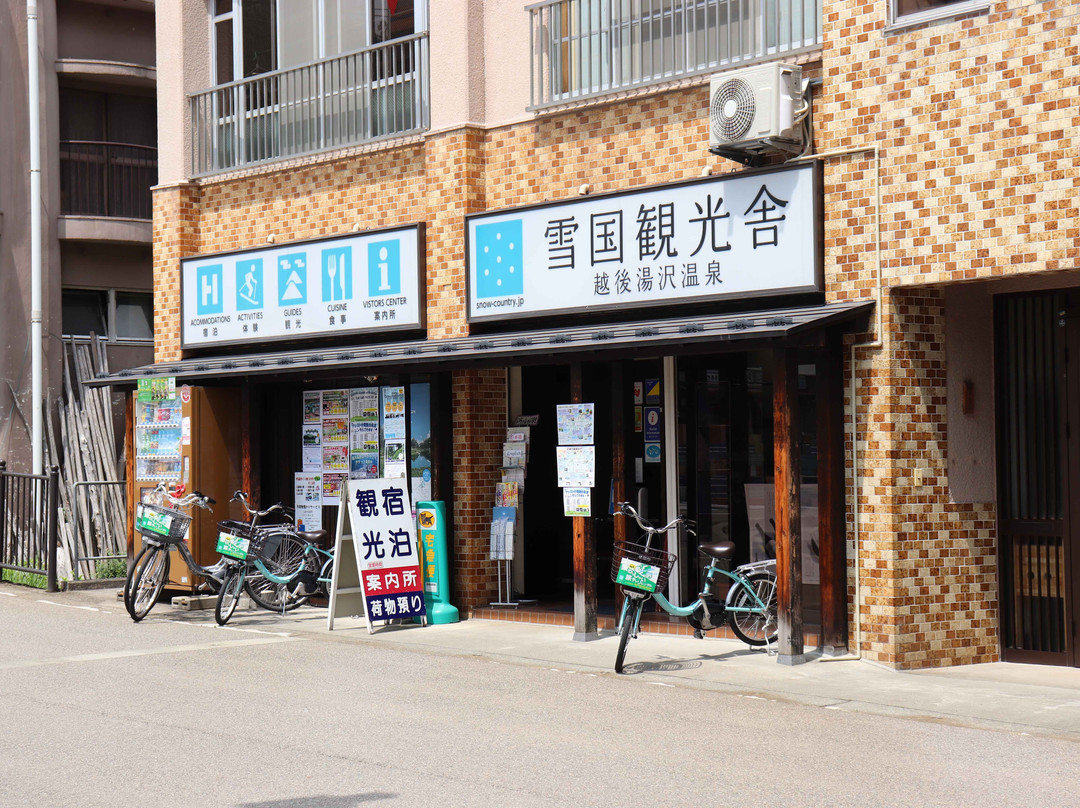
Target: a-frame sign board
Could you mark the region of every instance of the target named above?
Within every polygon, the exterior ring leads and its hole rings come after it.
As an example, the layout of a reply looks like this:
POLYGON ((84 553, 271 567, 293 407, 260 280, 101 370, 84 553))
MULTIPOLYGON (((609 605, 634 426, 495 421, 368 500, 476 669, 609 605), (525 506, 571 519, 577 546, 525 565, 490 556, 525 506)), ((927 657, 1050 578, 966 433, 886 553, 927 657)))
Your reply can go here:
POLYGON ((373 623, 420 618, 426 626, 426 611, 418 550, 406 479, 343 480, 338 519, 327 628, 333 630, 335 617, 365 614, 369 634, 374 631, 373 623))

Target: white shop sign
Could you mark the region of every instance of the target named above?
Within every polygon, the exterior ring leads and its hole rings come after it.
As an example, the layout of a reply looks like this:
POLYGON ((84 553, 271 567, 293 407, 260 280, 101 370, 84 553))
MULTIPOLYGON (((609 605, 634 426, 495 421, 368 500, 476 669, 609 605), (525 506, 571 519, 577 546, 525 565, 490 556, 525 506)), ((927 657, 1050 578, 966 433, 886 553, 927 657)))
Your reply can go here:
POLYGON ((423 299, 420 275, 423 264, 422 225, 397 229, 182 260, 182 295, 183 347, 304 338, 362 332, 414 329, 422 326, 423 299))
POLYGON ((719 299, 821 291, 822 285, 820 199, 820 167, 809 163, 775 170, 750 172, 469 217, 467 223, 469 320, 497 320, 555 312, 577 312, 719 299))

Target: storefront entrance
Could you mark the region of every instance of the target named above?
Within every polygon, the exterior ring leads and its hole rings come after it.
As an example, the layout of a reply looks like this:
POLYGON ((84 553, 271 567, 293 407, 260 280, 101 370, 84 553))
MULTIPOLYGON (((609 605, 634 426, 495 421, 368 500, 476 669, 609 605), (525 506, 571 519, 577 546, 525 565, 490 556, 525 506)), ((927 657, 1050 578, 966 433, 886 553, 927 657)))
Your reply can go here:
POLYGON ((1080 361, 1080 292, 1057 292, 999 298, 996 309, 998 472, 998 520, 1002 649, 1004 660, 1080 666, 1077 631, 1080 614, 1080 418, 1080 375, 1074 368, 1080 361))

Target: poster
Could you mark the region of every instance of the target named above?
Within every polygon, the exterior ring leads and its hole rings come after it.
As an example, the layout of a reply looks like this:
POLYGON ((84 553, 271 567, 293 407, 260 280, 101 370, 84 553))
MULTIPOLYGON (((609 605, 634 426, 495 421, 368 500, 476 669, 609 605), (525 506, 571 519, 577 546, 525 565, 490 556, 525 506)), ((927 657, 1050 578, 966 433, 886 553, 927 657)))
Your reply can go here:
POLYGON ((298 530, 308 532, 322 530, 322 508, 323 490, 321 473, 312 473, 296 472, 294 476, 294 499, 295 521, 298 530))
POLYGON ((570 487, 590 487, 594 486, 595 446, 558 446, 557 452, 558 486, 563 488, 570 487))
POLYGON ((350 463, 349 473, 351 479, 376 479, 379 475, 379 387, 350 389, 349 441, 350 463))
POLYGON ((514 538, 516 523, 516 507, 494 507, 493 512, 492 524, 490 532, 490 559, 495 560, 513 560, 514 538))
POLYGON ((325 506, 338 506, 340 503, 341 489, 347 480, 348 475, 344 473, 330 472, 322 473, 323 482, 322 491, 322 504, 325 506))
MULTIPOLYGON (((304 424, 302 428, 302 469, 306 472, 322 471, 322 425, 320 416, 316 421, 304 424)), ((307 400, 305 392, 305 405, 307 400)))
POLYGON ((361 585, 363 589, 368 621, 421 617, 426 614, 421 575, 419 549, 417 544, 408 488, 401 480, 376 479, 372 480, 354 480, 347 483, 347 508, 361 585))
POLYGON ((386 440, 384 444, 384 454, 383 477, 387 479, 406 478, 407 468, 405 445, 404 440, 386 440))
MULTIPOLYGON (((757 561, 776 557, 775 498, 774 484, 744 484, 750 540, 751 561, 757 561)), ((815 584, 820 583, 820 570, 818 536, 818 493, 816 484, 803 484, 800 488, 801 547, 802 577, 804 583, 815 584)))
POLYGON ((349 422, 347 416, 335 416, 333 417, 324 417, 322 421, 322 441, 323 445, 348 445, 350 440, 349 429, 349 422))
POLYGON ((517 482, 501 482, 496 484, 496 500, 495 505, 498 507, 517 507, 519 504, 519 486, 517 482))
POLYGON ((328 446, 324 445, 322 448, 323 455, 322 470, 325 472, 337 472, 347 474, 349 471, 349 460, 348 451, 346 446, 328 446))
POLYGON ((343 416, 348 417, 349 413, 349 390, 345 389, 338 389, 334 390, 327 390, 321 391, 322 409, 322 416, 324 419, 329 416, 343 416))
POLYGON ((571 487, 563 488, 564 510, 564 515, 568 517, 586 517, 591 516, 591 488, 571 487))
POLYGON ((557 405, 557 419, 558 441, 559 445, 584 445, 593 444, 594 403, 579 403, 577 404, 557 405))
POLYGON ((644 407, 644 440, 647 442, 659 442, 661 439, 661 412, 660 407, 652 406, 644 407))
POLYGON ((375 452, 350 452, 350 479, 374 479, 379 477, 379 455, 376 450, 375 452))
POLYGON ((387 442, 391 441, 405 443, 406 434, 405 390, 402 386, 381 388, 382 396, 382 424, 383 440, 387 442))
POLYGON ((317 424, 321 422, 321 391, 303 391, 303 424, 317 424))

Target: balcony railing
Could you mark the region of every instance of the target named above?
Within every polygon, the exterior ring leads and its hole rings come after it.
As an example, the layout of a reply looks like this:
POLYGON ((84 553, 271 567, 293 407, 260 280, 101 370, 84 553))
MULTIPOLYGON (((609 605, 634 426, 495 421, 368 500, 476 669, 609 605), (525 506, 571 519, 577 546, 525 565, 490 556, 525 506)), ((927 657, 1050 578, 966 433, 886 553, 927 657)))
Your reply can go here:
POLYGON ((157 183, 157 148, 140 145, 87 141, 61 141, 60 147, 61 214, 144 219, 152 219, 151 187, 157 183))
POLYGON ((197 176, 409 134, 428 128, 428 68, 427 33, 422 33, 340 56, 223 85, 191 96, 192 122, 192 174, 197 176))
POLYGON ((746 64, 776 60, 821 47, 821 0, 547 0, 529 6, 531 51, 530 77, 531 111, 584 99, 746 64))

